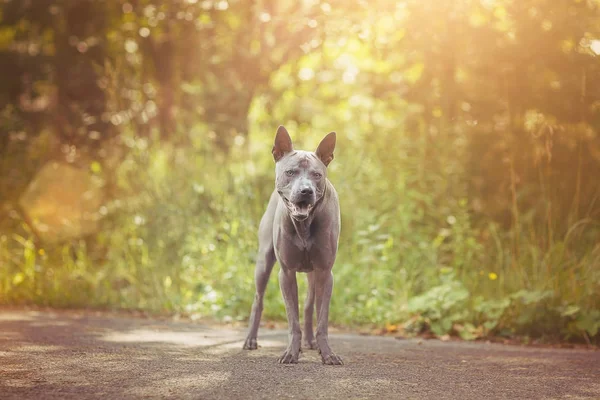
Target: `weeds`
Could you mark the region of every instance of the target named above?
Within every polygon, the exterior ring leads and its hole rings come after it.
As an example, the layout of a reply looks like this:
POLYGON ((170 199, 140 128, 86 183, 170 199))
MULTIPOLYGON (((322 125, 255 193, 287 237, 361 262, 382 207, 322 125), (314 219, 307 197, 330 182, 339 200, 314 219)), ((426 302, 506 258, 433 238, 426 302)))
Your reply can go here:
MULTIPOLYGON (((408 159, 391 174, 381 164, 366 162, 358 171, 345 166, 353 164, 351 143, 347 143, 344 158, 333 163, 330 173, 342 200, 343 230, 335 270, 335 286, 331 312, 332 323, 353 326, 400 324, 405 333, 430 331, 436 335, 456 334, 468 340, 493 334, 510 336, 515 334, 585 341, 597 341, 600 324, 600 265, 599 226, 590 217, 574 222, 560 235, 557 227, 549 237, 546 224, 538 225, 534 213, 519 212, 511 229, 504 230, 496 224, 475 219, 456 169, 434 173, 419 181, 410 173, 418 159, 408 159), (371 184, 370 177, 379 174, 390 174, 386 180, 371 184), (459 182, 453 187, 439 182, 459 182)), ((86 238, 53 246, 37 243, 25 223, 15 216, 0 238, 0 303, 31 303, 59 307, 133 308, 161 312, 176 312, 246 321, 254 293, 253 272, 257 246, 256 229, 272 187, 272 166, 267 154, 254 155, 241 146, 227 163, 196 156, 204 147, 184 149, 165 145, 134 145, 127 159, 113 172, 118 178, 118 197, 106 206, 109 211, 99 232, 86 238)), ((265 318, 285 319, 284 309, 274 272, 265 297, 265 318)), ((368 160, 376 149, 356 151, 368 160)), ((513 193, 513 212, 519 211, 518 193, 513 193)), ((306 287, 304 280, 299 279, 301 293, 306 287)))

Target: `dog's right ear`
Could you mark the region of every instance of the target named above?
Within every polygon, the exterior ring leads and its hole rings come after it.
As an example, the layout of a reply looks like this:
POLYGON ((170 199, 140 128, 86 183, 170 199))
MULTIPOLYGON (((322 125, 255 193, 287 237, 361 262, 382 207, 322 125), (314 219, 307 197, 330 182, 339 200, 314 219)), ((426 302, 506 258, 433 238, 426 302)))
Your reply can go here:
POLYGON ((287 130, 283 126, 279 126, 277 131, 274 145, 272 151, 273 156, 276 162, 280 160, 285 154, 293 150, 292 141, 287 130))

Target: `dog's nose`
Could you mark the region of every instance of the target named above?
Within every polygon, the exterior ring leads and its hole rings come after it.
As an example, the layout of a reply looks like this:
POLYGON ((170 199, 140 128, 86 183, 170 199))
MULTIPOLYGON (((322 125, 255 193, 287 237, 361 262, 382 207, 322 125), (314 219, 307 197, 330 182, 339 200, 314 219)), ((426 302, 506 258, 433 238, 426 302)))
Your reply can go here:
POLYGON ((300 192, 301 194, 306 196, 307 195, 312 195, 313 193, 313 189, 309 187, 305 187, 300 190, 300 192))

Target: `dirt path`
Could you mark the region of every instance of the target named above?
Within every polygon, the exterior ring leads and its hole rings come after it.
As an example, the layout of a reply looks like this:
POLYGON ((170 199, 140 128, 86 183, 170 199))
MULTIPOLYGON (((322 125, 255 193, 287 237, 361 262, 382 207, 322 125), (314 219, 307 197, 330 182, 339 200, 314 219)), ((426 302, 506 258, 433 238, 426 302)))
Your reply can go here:
POLYGON ((405 340, 332 333, 333 349, 345 358, 346 365, 339 367, 323 366, 316 351, 304 352, 298 365, 287 366, 277 364, 276 360, 284 348, 287 338, 286 332, 263 329, 259 334, 259 351, 242 351, 243 330, 210 326, 194 323, 164 321, 70 312, 0 311, 0 399, 180 398, 203 399, 362 398, 445 398, 468 399, 500 398, 521 399, 554 398, 600 398, 600 351, 586 350, 543 349, 475 343, 405 340))

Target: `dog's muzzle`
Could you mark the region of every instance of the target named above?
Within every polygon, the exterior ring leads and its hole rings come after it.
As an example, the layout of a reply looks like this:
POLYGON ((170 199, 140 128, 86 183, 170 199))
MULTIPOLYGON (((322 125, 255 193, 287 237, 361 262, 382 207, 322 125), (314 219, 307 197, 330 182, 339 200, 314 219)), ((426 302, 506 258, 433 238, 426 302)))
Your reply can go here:
POLYGON ((291 201, 284 196, 281 192, 279 192, 280 196, 283 200, 285 205, 288 210, 290 216, 294 219, 298 221, 303 221, 307 219, 314 208, 316 203, 313 199, 313 193, 307 194, 308 193, 302 194, 302 192, 296 201, 291 201))

